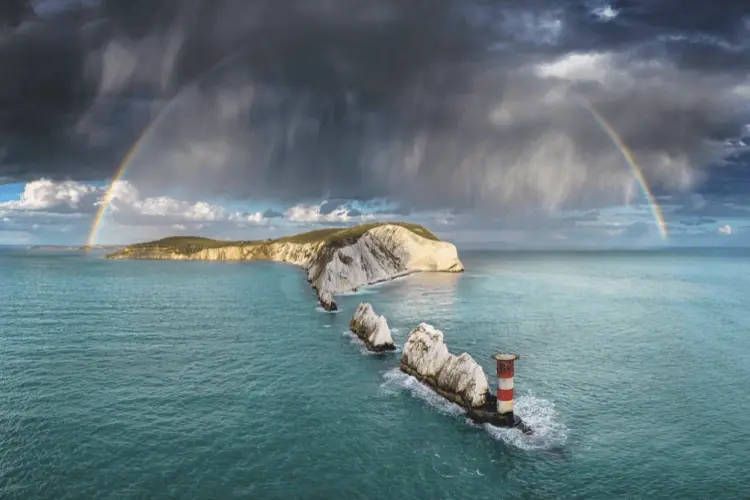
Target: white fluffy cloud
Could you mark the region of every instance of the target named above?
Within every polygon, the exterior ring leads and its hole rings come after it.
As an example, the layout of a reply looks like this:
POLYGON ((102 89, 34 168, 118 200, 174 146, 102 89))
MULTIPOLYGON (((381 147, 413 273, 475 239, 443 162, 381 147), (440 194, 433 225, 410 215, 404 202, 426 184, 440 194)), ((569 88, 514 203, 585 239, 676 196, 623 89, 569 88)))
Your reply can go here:
MULTIPOLYGON (((173 198, 168 196, 143 197, 137 188, 129 181, 116 181, 108 195, 109 210, 118 223, 126 225, 179 225, 185 223, 203 223, 230 222, 256 224, 265 224, 267 220, 260 212, 248 213, 233 211, 205 201, 190 202, 173 198)), ((48 179, 41 179, 26 184, 18 199, 0 203, 0 210, 4 221, 23 219, 38 224, 46 225, 45 220, 58 221, 60 216, 93 214, 100 208, 102 203, 107 203, 107 189, 79 182, 69 181, 56 182, 48 179)))
MULTIPOLYGON (((129 181, 117 181, 109 191, 105 187, 70 181, 55 181, 41 179, 26 184, 14 200, 0 202, 0 244, 11 241, 24 242, 28 239, 22 234, 30 234, 35 242, 80 244, 85 241, 91 229, 94 214, 107 202, 105 221, 94 239, 95 243, 123 243, 160 238, 172 234, 191 234, 230 239, 251 239, 290 234, 320 227, 336 227, 371 221, 394 221, 403 220, 423 224, 443 237, 462 240, 473 231, 502 232, 502 238, 520 238, 522 234, 536 238, 541 246, 550 242, 541 236, 545 232, 553 238, 577 241, 579 237, 617 239, 652 237, 654 241, 661 241, 646 206, 620 207, 588 213, 570 213, 563 217, 555 217, 542 212, 530 213, 524 216, 488 213, 481 216, 474 213, 445 211, 421 211, 404 215, 400 208, 387 202, 360 202, 348 200, 333 200, 295 205, 285 210, 244 211, 212 201, 179 199, 171 196, 147 196, 129 181)), ((735 222, 718 227, 714 222, 683 226, 676 218, 670 228, 676 237, 688 235, 712 237, 731 245, 737 239, 720 237, 737 234, 735 222)), ((702 207, 708 202, 699 195, 692 200, 694 207, 702 207)))
POLYGON ((619 10, 610 5, 603 5, 593 9, 592 12, 596 17, 605 22, 610 21, 616 18, 620 14, 619 10))
POLYGON ((54 212, 67 211, 85 211, 90 210, 100 189, 93 186, 73 181, 56 182, 46 179, 41 179, 26 184, 18 200, 13 200, 0 203, 0 209, 9 210, 48 211, 54 212))
MULTIPOLYGON (((149 236, 165 234, 175 231, 201 233, 206 231, 218 234, 255 227, 270 229, 272 219, 282 225, 287 224, 296 231, 306 226, 353 224, 375 220, 398 219, 403 217, 386 212, 385 207, 356 208, 350 203, 322 202, 318 204, 297 204, 280 213, 274 210, 245 212, 206 201, 188 201, 169 196, 145 196, 132 182, 120 180, 110 186, 96 186, 80 182, 42 179, 26 183, 18 199, 0 203, 0 219, 3 223, 32 229, 47 228, 53 231, 63 218, 69 223, 78 225, 78 230, 83 236, 91 224, 91 217, 106 203, 105 219, 110 222, 102 224, 106 233, 101 239, 109 241, 109 232, 131 238, 140 238, 143 233, 149 236)), ((449 219, 441 216, 441 221, 449 219)))
POLYGON ((355 209, 344 206, 340 206, 335 208, 329 212, 324 212, 323 207, 328 203, 325 201, 318 205, 308 205, 302 204, 294 206, 284 212, 285 219, 291 222, 314 223, 321 223, 325 222, 338 223, 366 221, 376 219, 372 214, 364 214, 355 209))
POLYGON ((604 81, 612 72, 611 55, 607 53, 591 52, 587 53, 572 53, 552 62, 539 64, 535 67, 535 71, 540 77, 547 78, 555 78, 567 80, 584 81, 604 81))
POLYGON ((117 181, 113 186, 110 198, 110 205, 115 218, 118 222, 128 225, 155 225, 170 224, 177 228, 184 227, 184 223, 218 223, 222 222, 263 225, 268 221, 261 212, 252 213, 233 211, 221 206, 204 201, 190 202, 173 198, 168 196, 142 197, 136 187, 128 181, 117 181))

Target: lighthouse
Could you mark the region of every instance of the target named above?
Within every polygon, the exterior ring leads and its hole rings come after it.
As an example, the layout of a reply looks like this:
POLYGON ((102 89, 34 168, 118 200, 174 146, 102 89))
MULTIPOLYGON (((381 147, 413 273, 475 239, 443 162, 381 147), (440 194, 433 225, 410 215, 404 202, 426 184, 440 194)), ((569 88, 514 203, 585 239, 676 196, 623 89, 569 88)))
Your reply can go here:
POLYGON ((501 353, 493 356, 497 364, 497 377, 498 381, 497 388, 497 413, 509 422, 514 422, 513 406, 514 404, 514 364, 515 360, 520 358, 520 355, 513 354, 501 353))

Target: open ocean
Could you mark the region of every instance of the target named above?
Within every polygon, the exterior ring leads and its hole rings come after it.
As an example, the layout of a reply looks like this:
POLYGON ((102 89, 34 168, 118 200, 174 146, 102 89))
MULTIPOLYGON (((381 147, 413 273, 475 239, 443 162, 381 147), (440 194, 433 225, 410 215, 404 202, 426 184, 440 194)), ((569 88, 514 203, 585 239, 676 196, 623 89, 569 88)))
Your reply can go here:
POLYGON ((420 274, 339 298, 340 314, 321 313, 300 269, 283 264, 140 261, 110 261, 95 253, 0 250, 0 499, 233 499, 750 499, 750 251, 717 249, 649 252, 461 252, 466 274, 420 274), (397 370, 400 353, 372 356, 345 332, 358 302, 367 301, 388 318, 396 343, 402 346, 410 329, 423 320, 443 330, 452 353, 467 351, 482 364, 495 390, 493 353, 500 350, 520 353, 516 366, 516 410, 535 430, 535 435, 470 425, 460 411, 397 370))

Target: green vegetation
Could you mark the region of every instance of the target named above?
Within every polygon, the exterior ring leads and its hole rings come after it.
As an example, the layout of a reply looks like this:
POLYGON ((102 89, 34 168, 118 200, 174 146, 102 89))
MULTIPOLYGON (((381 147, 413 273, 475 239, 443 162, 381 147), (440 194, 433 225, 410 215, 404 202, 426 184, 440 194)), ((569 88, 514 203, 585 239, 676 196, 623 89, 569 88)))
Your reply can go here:
POLYGON ((291 236, 280 238, 274 241, 278 242, 311 243, 322 241, 333 246, 344 245, 356 240, 366 232, 376 227, 387 224, 402 226, 420 236, 435 241, 440 241, 437 237, 427 229, 420 225, 398 222, 391 223, 368 223, 346 228, 332 228, 316 230, 291 236))
POLYGON ((440 240, 431 232, 420 225, 398 222, 390 222, 386 223, 368 223, 346 228, 329 228, 316 230, 272 240, 250 241, 225 241, 193 236, 179 236, 169 237, 154 241, 135 244, 128 246, 129 250, 164 249, 183 254, 190 254, 205 249, 247 245, 260 245, 274 243, 296 243, 300 244, 322 242, 332 247, 344 246, 355 242, 366 232, 381 225, 390 224, 401 226, 424 238, 436 241, 440 240))

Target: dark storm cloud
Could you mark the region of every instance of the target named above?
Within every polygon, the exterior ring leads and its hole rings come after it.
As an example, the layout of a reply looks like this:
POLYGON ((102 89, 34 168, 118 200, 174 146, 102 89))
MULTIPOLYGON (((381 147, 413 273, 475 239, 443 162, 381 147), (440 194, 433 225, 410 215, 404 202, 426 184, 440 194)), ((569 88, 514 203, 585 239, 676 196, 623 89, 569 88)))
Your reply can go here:
POLYGON ((178 2, 104 0, 98 6, 76 3, 59 13, 34 16, 21 1, 1 12, 0 60, 4 78, 0 81, 0 178, 31 179, 42 176, 100 179, 109 177, 141 129, 172 99, 169 111, 135 157, 129 175, 146 194, 176 187, 195 193, 242 197, 356 199, 390 196, 410 207, 579 207, 623 199, 633 180, 622 158, 575 97, 584 96, 622 135, 657 190, 685 189, 712 177, 700 171, 723 156, 725 138, 737 136, 748 119, 748 46, 750 3, 737 0, 716 5, 695 1, 612 2, 618 16, 607 20, 595 14, 601 2, 536 0, 521 3, 480 0, 329 0, 324 2, 252 0, 193 0, 178 2))
POLYGON ((34 13, 33 9, 29 0, 4 0, 4 2, 0 3, 0 29, 5 28, 15 28, 25 19, 32 17, 34 13))

